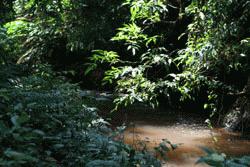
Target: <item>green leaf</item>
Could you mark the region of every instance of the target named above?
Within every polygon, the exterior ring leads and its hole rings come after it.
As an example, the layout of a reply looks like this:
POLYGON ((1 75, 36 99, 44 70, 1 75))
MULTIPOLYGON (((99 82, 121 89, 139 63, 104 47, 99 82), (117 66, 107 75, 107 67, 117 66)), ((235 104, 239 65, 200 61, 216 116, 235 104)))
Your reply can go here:
POLYGON ((9 158, 20 161, 22 160, 23 161, 31 162, 35 162, 39 160, 27 154, 11 150, 12 149, 7 149, 9 150, 4 151, 4 155, 8 157, 9 158))

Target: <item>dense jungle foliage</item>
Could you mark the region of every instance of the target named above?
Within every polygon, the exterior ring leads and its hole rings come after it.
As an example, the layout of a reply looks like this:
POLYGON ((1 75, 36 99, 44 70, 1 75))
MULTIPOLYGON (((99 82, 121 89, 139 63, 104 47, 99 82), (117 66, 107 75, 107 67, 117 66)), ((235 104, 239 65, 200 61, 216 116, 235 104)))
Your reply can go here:
MULTIPOLYGON (((115 106, 114 111, 131 104, 139 102, 155 107, 162 105, 167 102, 168 107, 183 109, 190 107, 195 108, 195 112, 205 110, 215 120, 235 130, 249 128, 250 116, 250 11, 250 1, 246 0, 127 0, 120 1, 115 0, 0 0, 0 166, 66 166, 127 167, 134 166, 138 167, 161 166, 161 162, 151 153, 145 150, 137 151, 116 139, 119 131, 111 130, 109 124, 98 115, 98 109, 89 107, 81 95, 81 89, 112 90, 116 97, 114 101, 115 106)), ((233 159, 206 149, 208 155, 198 160, 213 166, 250 166, 250 160, 248 156, 233 159)), ((167 151, 174 146, 167 142, 161 144, 158 150, 167 151)))

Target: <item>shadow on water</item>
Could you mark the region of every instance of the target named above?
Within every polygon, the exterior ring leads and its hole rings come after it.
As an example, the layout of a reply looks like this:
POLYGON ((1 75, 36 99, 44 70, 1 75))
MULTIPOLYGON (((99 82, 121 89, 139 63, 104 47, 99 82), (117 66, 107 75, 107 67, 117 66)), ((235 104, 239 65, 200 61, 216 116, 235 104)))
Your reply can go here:
POLYGON ((147 140, 147 146, 149 150, 151 150, 163 140, 161 139, 167 139, 175 144, 180 144, 177 149, 170 151, 167 155, 169 160, 166 166, 171 167, 178 167, 176 166, 185 167, 203 167, 207 165, 202 164, 194 165, 198 158, 204 154, 200 147, 208 147, 231 156, 250 155, 250 139, 244 138, 238 133, 229 132, 221 128, 215 128, 211 130, 204 122, 208 117, 206 113, 198 112, 187 112, 165 111, 163 108, 158 111, 150 109, 142 105, 138 105, 110 114, 110 110, 114 107, 112 103, 112 93, 102 93, 91 91, 83 91, 82 94, 83 98, 87 97, 90 101, 94 101, 94 106, 97 106, 100 110, 101 115, 106 118, 111 117, 111 122, 114 127, 120 125, 124 122, 128 124, 126 131, 124 133, 124 141, 128 144, 135 146, 135 142, 147 140))

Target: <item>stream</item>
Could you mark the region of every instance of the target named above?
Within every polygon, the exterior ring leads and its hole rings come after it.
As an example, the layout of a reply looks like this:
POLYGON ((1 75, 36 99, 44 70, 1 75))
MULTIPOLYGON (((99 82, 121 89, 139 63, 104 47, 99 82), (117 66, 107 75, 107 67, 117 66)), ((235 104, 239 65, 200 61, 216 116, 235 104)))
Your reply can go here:
POLYGON ((219 152, 224 153, 227 155, 233 156, 250 155, 250 139, 244 138, 238 133, 229 132, 222 128, 215 128, 211 129, 204 123, 206 119, 197 114, 191 113, 161 112, 157 112, 148 112, 128 113, 128 119, 130 123, 126 130, 124 134, 124 139, 125 143, 129 144, 136 147, 136 143, 142 141, 146 141, 148 149, 151 150, 164 139, 168 140, 174 144, 178 144, 178 148, 174 150, 167 153, 168 160, 166 165, 163 166, 174 167, 178 166, 185 167, 190 167, 194 166, 199 167, 207 166, 203 164, 195 164, 201 155, 205 155, 201 148, 202 147, 206 147, 217 150, 219 152))
POLYGON ((125 122, 127 127, 123 135, 124 142, 136 148, 140 142, 146 143, 147 149, 150 151, 162 141, 162 139, 168 139, 171 143, 179 145, 176 149, 167 153, 168 162, 162 166, 166 167, 205 167, 208 165, 202 164, 195 164, 199 157, 205 155, 201 147, 205 147, 216 150, 221 153, 224 153, 229 156, 233 156, 250 155, 250 138, 242 137, 240 133, 230 132, 222 128, 216 128, 210 129, 205 122, 207 116, 200 112, 186 112, 174 111, 163 108, 156 110, 151 109, 143 105, 135 105, 128 108, 117 111, 111 114, 109 113, 112 108, 112 94, 95 92, 89 91, 91 92, 83 92, 84 97, 90 97, 95 100, 94 105, 98 107, 101 111, 100 115, 111 118, 111 122, 113 126, 120 125, 125 122))

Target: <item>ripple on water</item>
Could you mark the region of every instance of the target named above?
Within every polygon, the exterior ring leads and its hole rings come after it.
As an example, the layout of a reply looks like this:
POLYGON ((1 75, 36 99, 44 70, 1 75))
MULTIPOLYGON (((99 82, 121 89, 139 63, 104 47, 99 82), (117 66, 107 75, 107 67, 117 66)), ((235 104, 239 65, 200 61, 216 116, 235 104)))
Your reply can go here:
POLYGON ((239 134, 235 133, 230 133, 222 129, 218 129, 210 130, 207 126, 203 125, 195 124, 185 124, 177 123, 169 125, 165 124, 159 126, 159 121, 157 124, 149 123, 142 121, 134 122, 133 126, 128 127, 124 134, 126 144, 136 145, 134 144, 138 141, 147 140, 147 148, 152 149, 164 139, 167 139, 172 142, 176 144, 180 144, 177 149, 168 153, 169 162, 168 162, 167 166, 176 166, 189 167, 196 166, 194 167, 207 166, 203 164, 195 165, 195 161, 196 162, 200 156, 204 155, 204 154, 200 147, 209 147, 225 153, 229 155, 237 156, 245 154, 250 155, 250 140, 246 140, 241 138, 239 134), (217 142, 214 141, 216 137, 217 142))

